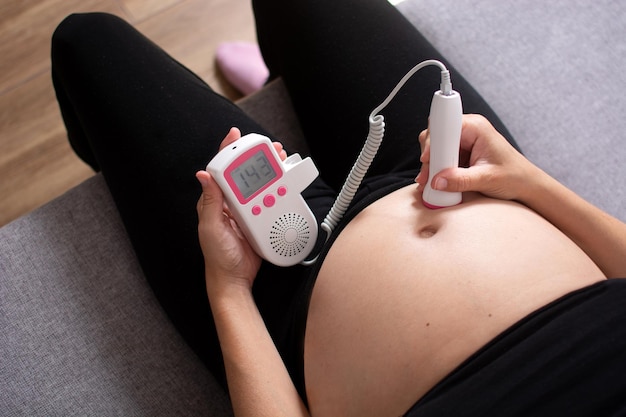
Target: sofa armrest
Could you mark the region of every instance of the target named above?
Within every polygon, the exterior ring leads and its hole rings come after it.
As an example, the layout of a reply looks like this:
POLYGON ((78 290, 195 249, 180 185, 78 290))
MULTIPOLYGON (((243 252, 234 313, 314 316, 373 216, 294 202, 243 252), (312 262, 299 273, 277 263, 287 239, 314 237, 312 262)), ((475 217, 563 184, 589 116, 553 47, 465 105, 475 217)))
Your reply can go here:
POLYGON ((0 229, 0 376, 1 382, 0 407, 3 415, 202 415, 225 416, 232 414, 227 396, 178 334, 160 307, 144 278, 102 175, 96 175, 45 206, 5 226, 0 229))

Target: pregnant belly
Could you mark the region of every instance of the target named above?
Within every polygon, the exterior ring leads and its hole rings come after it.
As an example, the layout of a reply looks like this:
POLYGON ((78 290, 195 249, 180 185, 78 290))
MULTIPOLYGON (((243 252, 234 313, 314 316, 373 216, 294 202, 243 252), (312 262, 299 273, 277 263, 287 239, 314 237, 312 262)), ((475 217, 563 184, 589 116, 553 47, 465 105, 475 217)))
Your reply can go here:
POLYGON ((397 416, 403 414, 424 394, 473 353, 517 321, 544 305, 569 292, 604 279, 600 270, 572 241, 537 214, 521 205, 468 194, 460 206, 432 211, 424 208, 414 186, 408 186, 379 200, 358 215, 343 231, 329 252, 320 271, 313 291, 308 315, 304 354, 307 394, 313 415, 397 416))

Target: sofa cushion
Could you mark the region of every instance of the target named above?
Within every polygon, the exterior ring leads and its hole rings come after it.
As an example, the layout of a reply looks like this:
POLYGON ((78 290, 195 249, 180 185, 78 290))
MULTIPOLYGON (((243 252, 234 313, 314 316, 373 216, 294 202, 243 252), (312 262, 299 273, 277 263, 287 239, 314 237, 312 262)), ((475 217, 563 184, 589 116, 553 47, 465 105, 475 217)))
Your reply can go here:
POLYGON ((232 414, 226 395, 178 334, 161 309, 143 276, 103 178, 98 174, 44 207, 0 229, 0 380, 0 414, 5 416, 64 415, 199 415, 224 416, 232 414))
POLYGON ((623 144, 626 130, 626 94, 626 73, 623 69, 626 55, 626 3, 609 0, 559 0, 539 3, 532 0, 506 2, 495 0, 482 0, 463 3, 453 0, 407 0, 397 6, 407 17, 475 87, 491 105, 512 133, 527 157, 563 183, 593 203, 621 219, 626 221, 626 163, 626 148, 623 144))

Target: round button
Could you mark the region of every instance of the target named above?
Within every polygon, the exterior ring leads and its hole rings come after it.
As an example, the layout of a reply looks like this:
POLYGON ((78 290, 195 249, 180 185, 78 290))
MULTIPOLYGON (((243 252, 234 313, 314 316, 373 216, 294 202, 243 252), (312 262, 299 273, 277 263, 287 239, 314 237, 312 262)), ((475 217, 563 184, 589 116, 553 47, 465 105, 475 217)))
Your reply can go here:
POLYGON ((286 195, 287 191, 287 188, 284 186, 279 186, 277 190, 277 194, 280 196, 282 196, 286 195))
POLYGON ((276 200, 274 196, 271 194, 267 194, 263 199, 263 204, 267 207, 271 207, 275 204, 276 200))
POLYGON ((256 205, 254 206, 253 206, 251 211, 253 215, 260 215, 262 210, 260 206, 256 205))

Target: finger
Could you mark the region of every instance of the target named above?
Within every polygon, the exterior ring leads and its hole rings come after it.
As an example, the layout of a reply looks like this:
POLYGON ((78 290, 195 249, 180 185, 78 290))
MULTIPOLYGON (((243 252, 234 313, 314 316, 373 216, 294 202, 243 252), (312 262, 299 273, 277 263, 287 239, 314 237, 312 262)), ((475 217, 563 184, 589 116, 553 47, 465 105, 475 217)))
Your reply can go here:
POLYGON ((422 147, 422 152, 420 156, 420 162, 422 162, 422 164, 427 163, 429 163, 430 159, 430 137, 428 137, 425 141, 424 145, 422 147))
POLYGON ((427 129, 425 129, 421 131, 418 137, 418 139, 421 145, 423 145, 426 139, 429 134, 429 130, 427 129))
POLYGON ((422 164, 421 169, 416 178, 415 177, 415 182, 416 182, 418 186, 418 190, 422 190, 425 185, 427 183, 429 175, 429 165, 427 162, 426 164, 422 164))
POLYGON ((421 132, 419 136, 419 140, 421 151, 420 160, 422 163, 429 162, 430 146, 430 141, 429 128, 421 132))
POLYGON ((197 171, 196 176, 202 187, 202 194, 199 200, 197 208, 200 220, 209 221, 220 219, 223 215, 223 211, 224 199, 221 190, 215 181, 207 171, 197 171))
POLYGON ((461 135, 461 149, 468 151, 471 151, 480 136, 492 129, 491 125, 487 119, 480 115, 472 114, 468 114, 463 116, 461 135))
POLYGON ((283 162, 287 157, 287 152, 285 151, 283 146, 282 143, 278 142, 274 142, 272 143, 280 158, 283 162))
POLYGON ((472 191, 481 192, 489 187, 489 174, 488 167, 478 166, 474 166, 469 168, 449 168, 443 170, 433 177, 431 184, 432 188, 440 191, 457 192, 465 192, 472 191))
POLYGON ((234 142, 240 138, 241 138, 241 132, 238 128, 234 127, 232 127, 229 131, 225 138, 222 141, 219 148, 220 150, 234 142))

